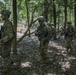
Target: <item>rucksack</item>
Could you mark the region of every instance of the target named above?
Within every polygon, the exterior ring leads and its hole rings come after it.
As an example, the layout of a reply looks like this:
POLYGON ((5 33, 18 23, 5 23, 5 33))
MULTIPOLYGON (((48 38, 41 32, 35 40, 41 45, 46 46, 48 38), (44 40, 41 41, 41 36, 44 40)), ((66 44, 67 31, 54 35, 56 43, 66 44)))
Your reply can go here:
POLYGON ((55 29, 54 25, 53 25, 49 23, 45 22, 45 26, 46 26, 48 30, 49 36, 51 39, 55 34, 55 29))

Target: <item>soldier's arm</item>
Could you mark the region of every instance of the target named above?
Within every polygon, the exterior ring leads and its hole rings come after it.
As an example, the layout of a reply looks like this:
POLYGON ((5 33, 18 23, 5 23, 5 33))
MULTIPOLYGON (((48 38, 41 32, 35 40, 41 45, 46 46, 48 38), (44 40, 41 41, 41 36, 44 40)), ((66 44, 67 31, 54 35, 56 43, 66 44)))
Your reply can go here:
POLYGON ((43 37, 43 41, 50 39, 52 36, 51 32, 51 28, 48 27, 46 30, 47 31, 47 35, 44 39, 43 37))
POLYGON ((8 23, 6 32, 7 34, 3 39, 2 37, 3 43, 9 42, 8 41, 13 38, 14 34, 13 36, 13 32, 12 23, 10 23, 12 22, 8 23))

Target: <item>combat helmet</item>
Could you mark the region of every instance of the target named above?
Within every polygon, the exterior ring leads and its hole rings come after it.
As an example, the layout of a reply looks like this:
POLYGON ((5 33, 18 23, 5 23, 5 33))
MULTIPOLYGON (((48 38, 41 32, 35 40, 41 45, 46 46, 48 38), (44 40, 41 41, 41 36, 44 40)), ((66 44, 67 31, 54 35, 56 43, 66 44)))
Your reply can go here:
POLYGON ((8 10, 2 10, 1 13, 2 15, 6 15, 10 16, 11 12, 8 10))
POLYGON ((38 19, 38 21, 40 21, 44 20, 44 17, 43 16, 39 16, 38 19))
POLYGON ((69 22, 66 23, 69 25, 73 24, 69 21, 69 22))

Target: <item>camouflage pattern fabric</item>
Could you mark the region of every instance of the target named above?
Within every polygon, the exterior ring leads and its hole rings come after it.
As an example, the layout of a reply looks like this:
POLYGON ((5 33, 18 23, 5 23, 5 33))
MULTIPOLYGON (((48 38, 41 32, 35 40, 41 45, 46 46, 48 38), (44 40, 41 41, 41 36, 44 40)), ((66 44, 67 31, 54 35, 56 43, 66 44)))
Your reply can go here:
POLYGON ((70 27, 66 28, 65 37, 65 45, 66 43, 67 53, 69 50, 70 48, 70 51, 73 51, 72 47, 72 43, 74 32, 74 28, 72 26, 68 26, 70 27))
POLYGON ((48 60, 49 62, 49 59, 48 52, 47 52, 49 40, 45 41, 40 41, 40 45, 39 48, 40 54, 42 58, 43 62, 45 62, 45 64, 48 60))
POLYGON ((50 37, 49 35, 50 39, 54 37, 55 35, 55 29, 54 24, 47 23, 46 26, 48 26, 48 30, 50 37))
POLYGON ((39 37, 38 38, 40 42, 39 50, 42 58, 44 62, 48 61, 49 59, 47 52, 49 40, 50 38, 49 39, 50 34, 49 34, 51 30, 50 31, 48 27, 46 27, 45 23, 43 26, 39 26, 37 29, 37 31, 35 35, 39 37))
POLYGON ((1 37, 3 40, 3 45, 1 47, 2 50, 0 51, 2 51, 1 54, 1 55, 4 60, 4 62, 3 73, 5 73, 5 75, 7 75, 11 72, 8 70, 11 70, 11 60, 10 55, 11 49, 12 39, 14 35, 13 34, 13 28, 11 27, 13 27, 11 22, 8 20, 8 21, 4 23, 3 27, 3 31, 1 31, 1 37))
POLYGON ((12 13, 8 10, 2 10, 1 13, 3 15, 10 15, 12 13))
POLYGON ((72 46, 72 38, 69 37, 65 39, 65 43, 67 50, 68 53, 70 48, 70 51, 73 51, 72 46))
POLYGON ((3 75, 11 75, 11 68, 12 66, 11 59, 8 55, 8 57, 3 57, 4 61, 4 64, 2 70, 3 75))
POLYGON ((74 37, 76 40, 76 26, 74 29, 74 37))
POLYGON ((7 22, 5 22, 3 26, 3 31, 1 33, 1 37, 3 40, 4 44, 10 44, 12 42, 10 41, 13 37, 13 27, 11 22, 9 21, 7 22))
MULTIPOLYGON (((37 29, 37 33, 36 34, 38 37, 39 41, 41 41, 41 39, 45 38, 49 35, 48 34, 47 28, 44 24, 44 26, 39 26, 37 29)), ((49 38, 50 37, 47 38, 48 40, 49 38)))

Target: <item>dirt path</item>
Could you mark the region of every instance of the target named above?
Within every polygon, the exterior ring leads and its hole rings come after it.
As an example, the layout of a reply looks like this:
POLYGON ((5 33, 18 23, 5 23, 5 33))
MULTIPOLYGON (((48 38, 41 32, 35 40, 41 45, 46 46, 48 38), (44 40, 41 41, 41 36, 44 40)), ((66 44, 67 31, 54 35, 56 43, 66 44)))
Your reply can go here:
POLYGON ((51 61, 52 59, 52 62, 51 63, 46 65, 42 63, 41 57, 39 51, 38 50, 39 42, 37 38, 37 36, 36 38, 33 34, 31 37, 27 37, 24 39, 23 40, 20 44, 19 42, 18 48, 19 52, 23 55, 22 62, 24 62, 22 65, 22 67, 26 68, 30 66, 31 70, 29 70, 27 71, 27 75, 30 75, 29 73, 31 72, 31 75, 41 75, 45 75, 47 72, 47 75, 52 75, 50 74, 55 75, 53 74, 59 75, 63 75, 63 72, 66 73, 66 71, 70 69, 72 60, 76 59, 75 58, 74 56, 70 55, 69 56, 66 52, 65 43, 64 45, 64 40, 62 39, 54 40, 50 40, 49 45, 48 54, 50 58, 51 61))
MULTIPOLYGON (((50 40, 49 44, 48 53, 49 57, 51 61, 49 64, 45 64, 42 62, 40 54, 38 49, 39 43, 38 38, 33 35, 31 35, 31 37, 26 36, 28 37, 26 37, 19 43, 17 48, 19 53, 21 54, 21 61, 20 59, 21 63, 21 67, 20 68, 13 71, 14 73, 14 75, 76 75, 74 68, 75 68, 75 61, 76 63, 75 56, 73 55, 68 55, 66 52, 66 50, 63 38, 55 40, 50 40)), ((3 60, 1 59, 0 59, 1 62, 3 60)))

